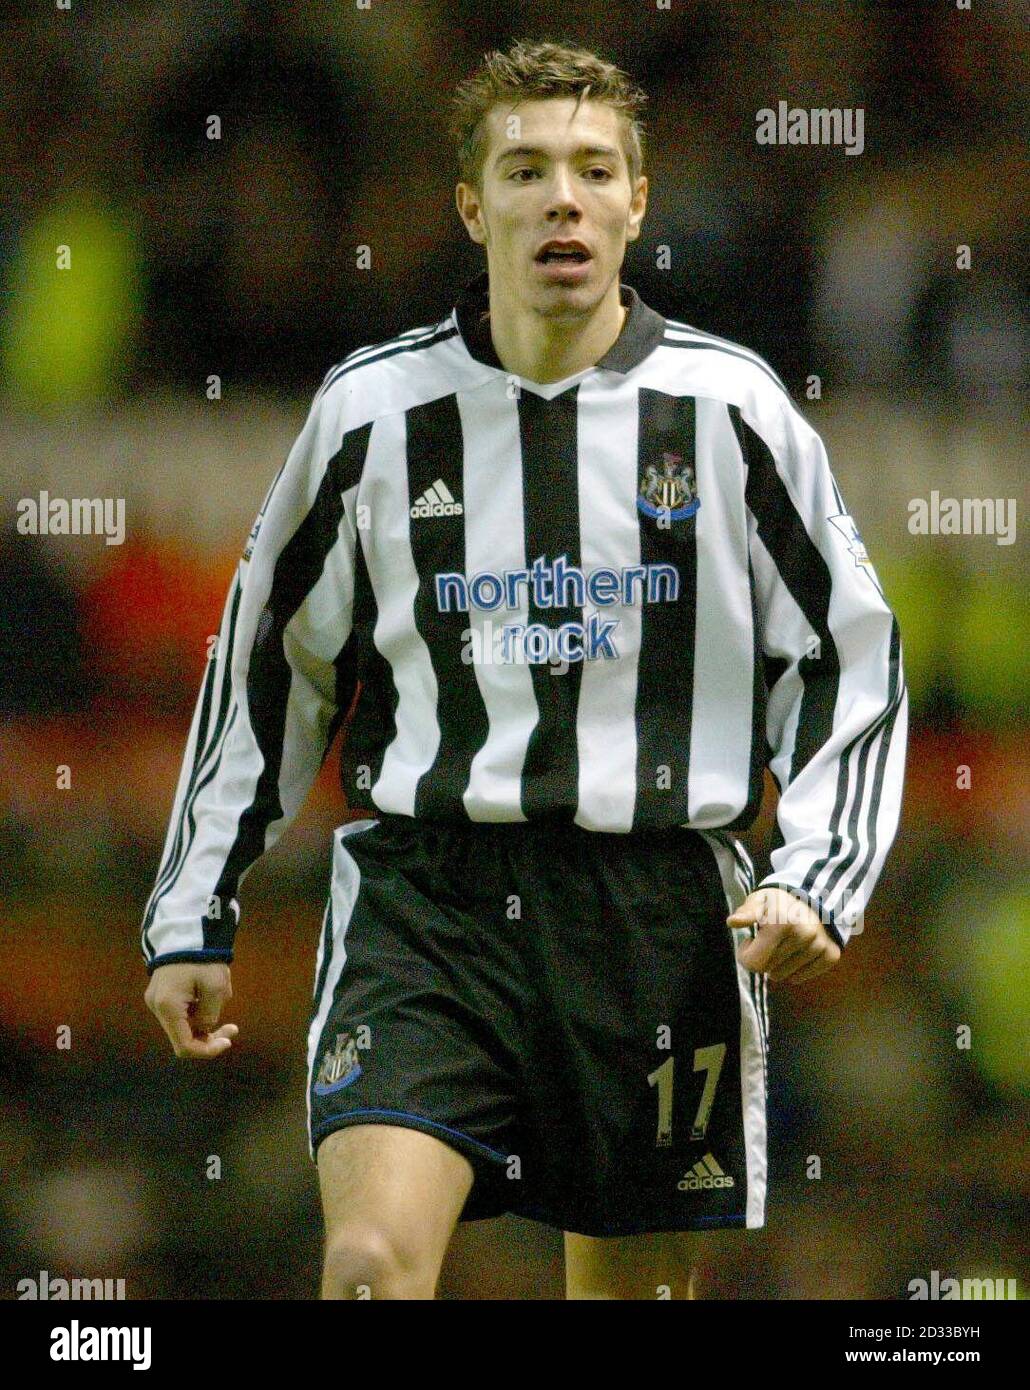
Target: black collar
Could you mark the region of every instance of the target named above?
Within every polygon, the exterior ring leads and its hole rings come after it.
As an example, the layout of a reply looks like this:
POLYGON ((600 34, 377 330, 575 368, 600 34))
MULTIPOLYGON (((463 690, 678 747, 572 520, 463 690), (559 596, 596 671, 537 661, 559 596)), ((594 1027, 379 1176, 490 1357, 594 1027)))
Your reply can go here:
MULTIPOLYGON (((643 361, 662 341, 665 330, 665 318, 644 303, 633 288, 620 282, 620 301, 629 311, 620 334, 610 348, 595 364, 597 368, 625 373, 643 361)), ((465 286, 459 297, 455 311, 460 334, 467 350, 474 359, 501 370, 505 370, 496 353, 489 329, 489 290, 488 271, 484 270, 465 286)))

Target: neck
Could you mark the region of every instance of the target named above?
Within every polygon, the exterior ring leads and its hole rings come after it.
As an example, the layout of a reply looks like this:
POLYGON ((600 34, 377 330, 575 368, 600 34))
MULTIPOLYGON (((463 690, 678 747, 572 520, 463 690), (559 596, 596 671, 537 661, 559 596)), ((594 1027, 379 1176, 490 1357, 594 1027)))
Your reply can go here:
POLYGON ((622 330, 628 311, 620 302, 618 277, 614 280, 603 298, 588 314, 557 318, 548 317, 527 306, 513 294, 507 296, 495 277, 490 275, 490 330, 495 351, 505 370, 524 379, 541 384, 563 380, 595 364, 612 346, 622 330))

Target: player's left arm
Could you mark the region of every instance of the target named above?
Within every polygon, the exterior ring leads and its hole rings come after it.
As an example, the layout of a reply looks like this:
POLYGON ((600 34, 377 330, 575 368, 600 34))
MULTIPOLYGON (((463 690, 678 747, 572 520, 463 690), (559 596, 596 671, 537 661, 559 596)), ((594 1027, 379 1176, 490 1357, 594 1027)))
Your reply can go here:
POLYGON ((770 768, 780 790, 770 872, 728 921, 735 927, 756 923, 759 932, 738 954, 745 967, 797 984, 836 965, 850 936, 862 930, 864 911, 898 827, 907 731, 907 703, 899 628, 833 477, 823 443, 783 392, 760 394, 732 414, 745 464, 749 547, 768 690, 766 733, 770 768))

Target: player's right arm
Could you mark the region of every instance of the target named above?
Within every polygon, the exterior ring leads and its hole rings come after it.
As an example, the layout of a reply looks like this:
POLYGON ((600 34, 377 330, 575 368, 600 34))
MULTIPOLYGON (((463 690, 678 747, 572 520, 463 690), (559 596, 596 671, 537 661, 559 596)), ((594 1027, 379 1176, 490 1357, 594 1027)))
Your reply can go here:
POLYGON ((229 971, 239 913, 237 887, 258 857, 276 842, 302 806, 353 695, 356 679, 351 647, 354 556, 357 542, 356 493, 368 430, 344 433, 339 388, 316 396, 304 426, 265 499, 226 599, 220 628, 197 699, 159 870, 145 913, 140 943, 151 979, 145 1001, 160 1019, 178 1055, 215 1056, 229 1049, 236 1025, 217 1026, 222 1009, 231 996, 229 971))

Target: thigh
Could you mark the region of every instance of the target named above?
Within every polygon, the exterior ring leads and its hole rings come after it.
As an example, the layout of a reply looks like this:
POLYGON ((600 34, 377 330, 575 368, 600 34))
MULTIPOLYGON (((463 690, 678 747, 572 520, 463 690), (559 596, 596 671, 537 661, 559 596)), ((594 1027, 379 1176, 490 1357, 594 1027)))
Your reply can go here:
POLYGON ((445 1143, 426 1133, 401 1126, 354 1124, 329 1134, 319 1145, 317 1158, 327 1244, 348 1230, 377 1232, 413 1267, 438 1271, 474 1179, 470 1161, 445 1143))
POLYGON ((565 1232, 566 1297, 571 1300, 602 1299, 687 1299, 696 1297, 696 1271, 701 1255, 703 1234, 691 1232, 661 1232, 621 1237, 599 1238, 565 1232))

